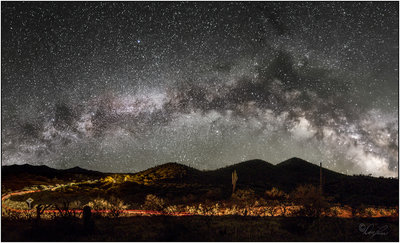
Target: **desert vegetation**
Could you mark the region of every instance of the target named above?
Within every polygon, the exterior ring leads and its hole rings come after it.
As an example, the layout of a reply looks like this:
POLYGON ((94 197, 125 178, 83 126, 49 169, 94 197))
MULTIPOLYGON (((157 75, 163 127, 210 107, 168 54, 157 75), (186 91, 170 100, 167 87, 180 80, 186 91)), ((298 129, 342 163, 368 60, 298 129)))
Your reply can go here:
MULTIPOLYGON (((273 240, 288 240, 298 238, 307 240, 322 239, 320 234, 347 225, 353 227, 358 222, 376 222, 385 223, 393 228, 388 239, 398 236, 398 232, 394 229, 398 222, 398 205, 378 203, 376 205, 362 202, 346 205, 339 194, 331 193, 329 187, 323 193, 318 183, 298 183, 290 187, 283 183, 261 185, 257 176, 248 178, 245 173, 251 173, 248 168, 252 166, 260 167, 260 162, 253 162, 247 167, 238 167, 225 174, 224 170, 219 171, 220 184, 213 182, 215 175, 210 172, 202 174, 194 169, 173 163, 134 174, 110 174, 98 175, 81 180, 57 179, 55 184, 48 184, 47 178, 42 185, 38 182, 16 190, 7 189, 2 192, 2 220, 7 228, 24 223, 33 228, 20 229, 36 239, 43 239, 35 231, 63 224, 72 231, 77 232, 74 239, 85 240, 100 240, 109 239, 113 240, 128 239, 132 233, 139 240, 156 240, 160 234, 160 239, 186 239, 182 233, 186 230, 195 234, 209 234, 197 240, 268 240, 266 232, 275 233, 273 240), (145 221, 149 223, 148 227, 158 235, 124 227, 121 222, 128 222, 134 224, 145 221), (110 233, 105 225, 110 224, 115 228, 124 233, 112 236, 103 235, 96 238, 93 232, 99 235, 110 233), (183 226, 171 229, 165 226, 166 221, 183 226), (184 230, 173 235, 164 234, 162 230, 184 230), (29 198, 33 198, 31 210, 25 200, 29 198), (242 232, 246 226, 252 228, 242 232), (202 176, 210 180, 201 180, 202 176), (317 234, 312 230, 319 230, 317 234), (282 232, 291 232, 286 235, 282 232)), ((356 228, 356 234, 350 228, 343 231, 340 239, 344 239, 353 232, 349 239, 366 240, 356 228)), ((20 239, 18 235, 11 235, 9 239, 20 239)), ((337 235, 332 235, 330 239, 335 240, 337 235)), ((70 236, 65 232, 65 241, 70 236)), ((269 180, 266 172, 265 181, 269 180)))

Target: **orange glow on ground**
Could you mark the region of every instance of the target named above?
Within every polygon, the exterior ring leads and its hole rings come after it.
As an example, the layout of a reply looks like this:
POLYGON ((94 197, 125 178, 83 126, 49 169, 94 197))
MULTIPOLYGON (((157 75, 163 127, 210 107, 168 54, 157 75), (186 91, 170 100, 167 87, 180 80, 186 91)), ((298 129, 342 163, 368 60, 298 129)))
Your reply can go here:
MULTIPOLYGON (((246 216, 282 216, 289 217, 293 216, 295 212, 299 210, 302 206, 285 206, 284 208, 281 206, 274 207, 262 206, 257 207, 252 207, 242 208, 234 211, 230 208, 220 208, 217 212, 209 213, 202 213, 176 212, 167 212, 148 210, 140 210, 132 209, 120 210, 122 216, 128 216, 140 215, 144 216, 158 215, 181 216, 190 216, 194 215, 211 216, 239 215, 246 216), (274 211, 273 215, 266 212, 274 211)), ((330 208, 333 213, 326 214, 323 216, 344 218, 361 217, 370 217, 374 218, 383 217, 398 217, 398 208, 377 208, 371 207, 366 209, 369 213, 364 215, 360 214, 353 215, 351 206, 335 206, 330 208)), ((21 214, 32 213, 37 214, 35 209, 28 210, 11 208, 5 205, 4 200, 8 199, 13 196, 26 194, 39 192, 42 190, 36 190, 32 191, 22 191, 10 193, 2 196, 2 209, 21 214)), ((110 210, 92 210, 93 213, 108 214, 112 211, 110 210)), ((45 210, 43 214, 52 214, 59 213, 59 211, 54 209, 50 210, 45 210)), ((82 213, 82 209, 77 209, 75 210, 69 210, 78 214, 82 213)))

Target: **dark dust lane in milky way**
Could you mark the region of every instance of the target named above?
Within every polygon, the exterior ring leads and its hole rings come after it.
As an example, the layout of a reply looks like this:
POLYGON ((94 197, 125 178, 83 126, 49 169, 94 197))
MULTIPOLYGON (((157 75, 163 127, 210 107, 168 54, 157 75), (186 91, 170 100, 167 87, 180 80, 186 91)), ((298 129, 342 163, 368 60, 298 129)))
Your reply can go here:
POLYGON ((2 99, 2 164, 43 164, 58 168, 78 166, 94 170, 116 172, 133 172, 170 161, 174 161, 202 169, 214 169, 245 160, 257 158, 276 163, 294 156, 316 163, 323 162, 325 167, 341 172, 371 174, 381 176, 397 176, 398 156, 398 2, 215 2, 211 3, 203 2, 86 2, 2 2, 1 69, 2 99))

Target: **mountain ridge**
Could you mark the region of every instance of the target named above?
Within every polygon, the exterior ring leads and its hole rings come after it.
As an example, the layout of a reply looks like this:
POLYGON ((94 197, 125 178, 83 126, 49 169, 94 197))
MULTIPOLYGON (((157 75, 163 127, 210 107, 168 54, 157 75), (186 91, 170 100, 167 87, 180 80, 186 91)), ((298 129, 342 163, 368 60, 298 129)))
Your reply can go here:
MULTIPOLYGON (((41 170, 48 171, 59 171, 75 173, 119 174, 136 174, 148 171, 162 168, 172 166, 183 168, 200 172, 208 172, 221 171, 230 169, 234 170, 240 168, 249 167, 253 167, 261 166, 265 168, 294 168, 298 167, 307 166, 311 168, 318 168, 320 166, 297 157, 293 157, 276 164, 275 165, 266 161, 259 159, 246 160, 241 162, 212 170, 202 170, 183 164, 176 162, 169 162, 151 167, 138 172, 121 172, 117 173, 109 172, 102 172, 94 170, 85 169, 79 166, 75 166, 70 168, 64 169, 58 169, 50 167, 46 165, 32 165, 27 163, 19 165, 18 164, 8 165, 2 165, 2 174, 6 174, 10 171, 15 172, 25 172, 26 169, 31 169, 36 172, 41 170)), ((333 173, 338 174, 344 176, 351 176, 323 167, 322 168, 323 172, 333 173)), ((389 179, 398 179, 391 177, 382 177, 389 179)), ((368 177, 379 178, 374 176, 370 176, 368 177)))
MULTIPOLYGON (((80 181, 105 178, 110 176, 116 178, 116 191, 136 194, 139 190, 143 193, 168 194, 203 193, 215 190, 222 192, 228 198, 232 192, 232 172, 236 170, 238 177, 236 188, 240 190, 253 190, 257 195, 262 195, 268 190, 274 187, 287 193, 293 192, 298 186, 309 184, 318 187, 320 183, 320 166, 295 157, 274 165, 262 160, 249 160, 214 170, 201 170, 185 165, 174 162, 158 165, 136 173, 105 173, 83 169, 78 167, 62 170, 53 169, 47 166, 18 165, 2 166, 2 183, 14 189, 21 188, 25 185, 51 184, 60 183, 59 180, 71 181, 75 180, 80 181)), ((324 194, 334 197, 337 202, 348 204, 360 203, 380 205, 398 205, 398 199, 399 183, 398 179, 388 178, 381 178, 366 176, 345 175, 322 167, 322 181, 324 194)))

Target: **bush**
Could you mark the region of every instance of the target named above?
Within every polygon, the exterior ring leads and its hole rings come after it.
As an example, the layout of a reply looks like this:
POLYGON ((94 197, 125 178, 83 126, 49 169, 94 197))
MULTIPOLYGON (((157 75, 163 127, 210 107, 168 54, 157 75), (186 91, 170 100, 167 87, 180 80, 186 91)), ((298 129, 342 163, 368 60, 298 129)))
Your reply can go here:
POLYGON ((164 199, 158 197, 152 194, 148 194, 145 199, 144 206, 143 204, 144 209, 150 210, 154 210, 161 211, 163 210, 165 206, 165 202, 164 199))
POLYGON ((114 218, 119 217, 122 212, 129 207, 129 205, 124 203, 121 199, 111 196, 109 200, 105 200, 104 198, 97 198, 87 204, 87 206, 91 207, 95 212, 95 214, 100 215, 107 215, 107 210, 109 214, 109 215, 114 218))
POLYGON ((129 207, 129 205, 124 203, 122 200, 113 196, 111 196, 109 200, 109 205, 110 215, 113 217, 119 217, 121 213, 129 207))
POLYGON ((267 199, 270 200, 281 200, 288 199, 289 196, 283 191, 280 190, 275 187, 274 186, 271 190, 267 190, 265 193, 267 199))
POLYGON ((171 205, 167 207, 164 209, 164 212, 169 213, 174 213, 178 212, 178 209, 176 205, 171 205))
POLYGON ((70 203, 70 208, 73 209, 80 209, 82 205, 81 201, 77 200, 70 203))
POLYGON ((232 194, 232 199, 235 203, 243 206, 246 205, 250 205, 255 204, 256 201, 257 203, 257 198, 255 192, 251 189, 238 189, 240 190, 236 190, 235 193, 232 194))
MULTIPOLYGON (((67 200, 63 200, 63 202, 62 203, 58 203, 54 204, 55 209, 57 210, 60 217, 63 218, 71 218, 76 217, 76 211, 75 209, 71 209, 71 203, 67 200)), ((76 205, 77 202, 75 200, 74 204, 76 205)))
POLYGON ((291 193, 290 197, 293 202, 302 206, 300 210, 297 213, 302 216, 315 217, 319 217, 322 212, 328 212, 329 206, 328 199, 322 196, 316 186, 310 185, 300 185, 291 193))

